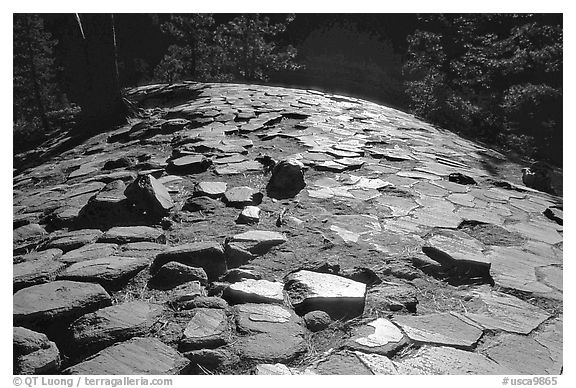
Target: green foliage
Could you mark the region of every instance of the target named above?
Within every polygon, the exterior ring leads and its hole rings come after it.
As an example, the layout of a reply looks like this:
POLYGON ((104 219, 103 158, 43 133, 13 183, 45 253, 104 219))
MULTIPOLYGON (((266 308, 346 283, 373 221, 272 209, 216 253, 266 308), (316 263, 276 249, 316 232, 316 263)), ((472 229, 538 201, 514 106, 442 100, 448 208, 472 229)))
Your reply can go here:
POLYGON ((226 23, 216 25, 211 14, 192 14, 183 16, 171 16, 170 20, 162 25, 162 30, 174 39, 174 43, 168 48, 168 52, 155 69, 155 76, 158 80, 169 82, 186 79, 205 81, 229 81, 234 80, 257 81, 268 81, 272 73, 284 70, 292 70, 298 67, 294 61, 297 52, 292 46, 278 47, 273 38, 285 30, 287 24, 293 19, 289 16, 281 23, 271 23, 269 18, 256 14, 240 15, 226 23))
POLYGON ((13 70, 14 116, 15 120, 27 120, 32 124, 38 120, 42 121, 46 117, 46 112, 57 105, 54 58, 54 47, 57 43, 44 29, 43 21, 38 15, 28 14, 14 14, 14 22, 13 26, 14 42, 13 70))
POLYGON ((402 75, 402 65, 400 56, 395 54, 390 42, 371 32, 359 30, 358 25, 351 22, 333 22, 311 32, 299 47, 298 51, 299 57, 305 68, 298 72, 303 84, 308 83, 336 92, 352 93, 356 95, 385 101, 390 104, 403 105, 405 99, 404 88, 401 81, 402 75))
POLYGON ((66 97, 60 92, 57 81, 54 51, 57 41, 45 30, 43 20, 38 14, 14 14, 13 33, 13 112, 14 150, 17 152, 34 146, 46 139, 52 129, 62 126, 64 121, 69 121, 66 97))
POLYGON ((562 19, 553 15, 506 15, 502 14, 458 15, 425 15, 420 18, 421 28, 409 37, 408 59, 405 64, 406 90, 411 102, 410 106, 414 113, 445 127, 458 130, 494 142, 505 141, 509 146, 530 156, 552 159, 561 164, 562 123, 562 19))

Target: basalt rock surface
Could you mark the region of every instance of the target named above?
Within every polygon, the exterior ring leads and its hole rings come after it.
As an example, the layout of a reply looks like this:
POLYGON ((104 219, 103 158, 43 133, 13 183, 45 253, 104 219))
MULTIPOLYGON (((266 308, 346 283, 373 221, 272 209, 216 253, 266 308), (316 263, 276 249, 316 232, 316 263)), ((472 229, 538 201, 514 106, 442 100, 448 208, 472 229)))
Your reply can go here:
POLYGON ((127 90, 126 97, 140 107, 142 117, 71 146, 66 132, 44 144, 41 162, 15 171, 13 181, 14 373, 47 374, 167 374, 193 373, 242 374, 557 374, 562 372, 563 306, 563 198, 522 185, 521 167, 502 154, 395 109, 354 98, 313 91, 253 85, 187 83, 145 86, 127 90))

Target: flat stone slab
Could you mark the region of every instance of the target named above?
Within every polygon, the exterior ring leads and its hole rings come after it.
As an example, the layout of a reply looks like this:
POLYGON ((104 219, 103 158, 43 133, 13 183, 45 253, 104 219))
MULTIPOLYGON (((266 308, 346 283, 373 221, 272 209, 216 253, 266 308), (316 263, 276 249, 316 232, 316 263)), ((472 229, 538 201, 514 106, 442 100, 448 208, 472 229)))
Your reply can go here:
POLYGON ((166 250, 168 246, 165 244, 160 244, 152 242, 147 242, 142 242, 128 243, 121 246, 117 254, 117 255, 125 257, 132 257, 147 258, 152 259, 156 257, 160 253, 166 250))
POLYGON ((227 182, 207 182, 203 181, 198 183, 195 187, 193 192, 194 196, 206 196, 212 198, 217 199, 223 196, 227 189, 227 182))
POLYGON ((223 295, 225 299, 232 303, 277 303, 281 304, 284 302, 283 283, 264 280, 246 279, 232 284, 226 288, 223 295))
POLYGON ((310 311, 319 310, 327 312, 331 317, 335 318, 345 316, 353 317, 359 315, 363 312, 365 300, 366 288, 365 284, 334 275, 303 270, 288 275, 285 280, 285 287, 291 303, 300 316, 310 311))
POLYGON ((165 243, 166 239, 163 231, 158 229, 146 226, 128 226, 126 227, 114 227, 105 232, 98 240, 98 242, 105 243, 113 243, 122 244, 146 241, 160 243, 165 243))
POLYGON ((201 172, 206 171, 211 164, 211 161, 202 155, 186 155, 181 157, 171 160, 168 165, 168 169, 178 172, 197 173, 201 172))
POLYGON ((224 345, 230 341, 230 326, 224 309, 201 308, 197 308, 193 310, 195 314, 186 327, 184 331, 183 337, 180 342, 180 349, 185 350, 193 350, 205 348, 215 348, 224 345))
POLYGON ((410 375, 508 375, 515 374, 513 370, 504 367, 480 354, 442 346, 437 347, 425 345, 419 349, 413 354, 398 361, 394 362, 399 374, 410 375))
POLYGON ((549 222, 530 221, 532 222, 522 222, 504 226, 507 230, 521 234, 531 239, 544 242, 550 244, 556 244, 563 241, 563 235, 558 232, 554 224, 549 222))
POLYGON ((64 263, 71 264, 78 262, 114 255, 118 247, 118 244, 106 243, 95 243, 91 244, 85 245, 80 248, 72 250, 63 255, 59 260, 64 263))
POLYGON ((372 370, 358 357, 357 352, 342 350, 339 351, 331 352, 323 357, 305 370, 303 375, 373 375, 372 370))
POLYGON ((491 263, 490 274, 496 285, 507 288, 528 292, 545 297, 562 300, 562 284, 560 275, 560 284, 554 281, 553 275, 548 268, 562 265, 562 260, 548 258, 544 256, 530 253, 515 247, 494 247, 489 256, 491 263))
POLYGON ((234 347, 241 358, 264 363, 285 363, 293 360, 307 351, 307 347, 303 335, 295 335, 291 332, 286 333, 281 331, 271 333, 259 333, 254 335, 242 337, 234 345, 234 347))
POLYGON ((473 221, 492 224, 500 226, 504 225, 504 218, 492 211, 476 206, 473 208, 467 207, 463 207, 455 211, 455 214, 465 220, 469 221, 473 221))
POLYGON ((488 330, 505 331, 520 334, 528 334, 551 316, 539 308, 510 295, 496 292, 473 292, 485 306, 481 312, 469 313, 463 315, 488 330))
POLYGON ((456 229, 464 219, 459 214, 455 213, 449 208, 444 208, 438 207, 436 208, 418 208, 410 213, 412 217, 411 221, 420 225, 431 228, 439 228, 456 229))
POLYGON ((426 244, 422 249, 425 254, 445 267, 457 267, 477 273, 482 274, 487 274, 490 267, 490 260, 488 256, 484 255, 482 251, 484 248, 478 241, 468 237, 464 237, 459 234, 448 236, 437 234, 427 240, 426 244))
POLYGON ((51 236, 46 246, 48 248, 55 248, 60 249, 64 252, 70 251, 95 242, 102 236, 103 232, 97 229, 83 229, 62 233, 57 233, 53 236, 51 236))
POLYGON ((399 315, 393 318, 394 323, 400 326, 411 341, 418 343, 424 343, 436 345, 457 347, 469 350, 474 346, 483 334, 483 330, 476 325, 468 323, 449 313, 439 313, 419 316, 399 315))
POLYGON ((67 266, 64 263, 50 258, 41 259, 25 261, 13 265, 13 287, 14 291, 20 290, 20 289, 38 284, 46 283, 55 279, 57 274, 67 266))
POLYGON ((417 295, 417 291, 415 287, 409 284, 393 283, 387 282, 385 283, 375 285, 369 288, 366 295, 366 308, 376 310, 380 312, 389 311, 397 311, 405 309, 411 312, 416 312, 416 307, 418 303, 417 295))
POLYGON ((263 333, 286 332, 290 332, 296 335, 304 334, 304 330, 300 323, 300 318, 292 311, 282 306, 277 305, 248 303, 234 306, 234 311, 236 322, 237 330, 242 333, 263 333))
POLYGON ((35 261, 39 260, 42 261, 51 260, 53 261, 59 259, 62 255, 62 250, 58 249, 49 249, 45 250, 34 252, 17 256, 13 256, 13 264, 16 264, 28 261, 35 261))
POLYGON ((103 350, 87 360, 66 369, 63 373, 74 375, 176 375, 182 373, 189 366, 189 360, 177 351, 155 338, 139 338, 137 337, 110 347, 103 350))
POLYGON ((220 243, 214 242, 198 242, 194 243, 190 243, 168 248, 157 255, 151 267, 152 272, 164 264, 170 261, 175 261, 190 266, 203 268, 209 279, 214 279, 226 272, 226 260, 223 247, 220 243))
POLYGON ((243 264, 259 255, 263 255, 276 245, 280 245, 286 242, 286 237, 282 234, 277 232, 258 230, 254 230, 232 236, 227 238, 225 244, 225 248, 228 261, 232 266, 243 264))
POLYGON ((13 230, 13 250, 18 251, 37 244, 45 238, 48 234, 44 228, 38 224, 28 224, 17 228, 13 230))
POLYGON ((84 261, 73 264, 56 277, 60 280, 68 280, 98 283, 108 290, 115 290, 120 288, 125 285, 128 281, 149 264, 149 260, 145 258, 135 258, 116 256, 111 256, 102 258, 84 261))
POLYGON ((13 295, 13 318, 14 324, 32 328, 53 324, 61 326, 66 322, 75 319, 80 316, 111 304, 111 299, 108 293, 99 284, 69 281, 54 281, 46 284, 37 285, 20 290, 13 295))
POLYGON ((504 367, 514 370, 515 374, 532 375, 539 375, 560 374, 562 365, 560 360, 559 366, 556 360, 552 357, 551 352, 534 338, 522 335, 512 334, 503 334, 490 341, 482 352, 488 357, 504 367))
POLYGON ((22 327, 13 327, 14 368, 13 374, 26 375, 49 374, 55 373, 59 370, 61 361, 60 357, 60 353, 55 343, 49 340, 47 336, 22 327))
POLYGON ((246 186, 237 187, 229 188, 224 194, 223 200, 227 206, 242 208, 246 206, 255 206, 260 204, 264 195, 258 191, 246 186))
POLYGON ((96 352, 116 342, 124 341, 136 336, 145 336, 159 319, 163 310, 162 305, 152 304, 142 301, 131 301, 103 308, 92 313, 87 314, 74 321, 70 328, 74 347, 73 351, 82 353, 91 352, 96 352))
POLYGON ((384 318, 379 318, 353 330, 352 337, 346 344, 346 347, 368 353, 375 353, 384 355, 388 355, 394 352, 401 347, 407 344, 407 339, 399 328, 392 322, 384 318))

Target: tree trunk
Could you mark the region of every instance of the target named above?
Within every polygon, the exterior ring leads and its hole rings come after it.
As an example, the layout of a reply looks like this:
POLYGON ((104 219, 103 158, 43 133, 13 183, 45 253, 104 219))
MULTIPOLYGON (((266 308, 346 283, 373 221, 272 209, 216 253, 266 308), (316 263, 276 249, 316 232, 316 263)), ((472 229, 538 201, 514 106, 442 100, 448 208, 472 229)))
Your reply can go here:
POLYGON ((84 131, 91 132, 106 130, 111 126, 122 124, 126 122, 127 108, 123 102, 118 78, 113 21, 111 14, 81 14, 80 18, 85 37, 81 43, 82 51, 77 54, 83 57, 84 67, 81 72, 82 86, 82 91, 78 96, 78 102, 82 110, 81 119, 81 126, 84 131))

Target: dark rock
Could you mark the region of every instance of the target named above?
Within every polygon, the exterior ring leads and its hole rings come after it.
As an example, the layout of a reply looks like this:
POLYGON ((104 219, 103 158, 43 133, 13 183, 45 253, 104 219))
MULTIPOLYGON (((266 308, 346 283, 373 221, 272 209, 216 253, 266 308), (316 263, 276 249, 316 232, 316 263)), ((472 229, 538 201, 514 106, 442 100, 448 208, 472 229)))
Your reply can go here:
POLYGON ((372 270, 368 268, 364 267, 353 267, 355 268, 345 269, 341 270, 338 274, 349 279, 369 285, 377 284, 381 282, 381 280, 376 273, 372 270))
POLYGON ((271 177, 267 186, 268 196, 281 199, 293 197, 301 191, 306 185, 303 172, 304 165, 297 160, 291 159, 282 161, 274 166, 271 177))
POLYGON ((159 287, 173 288, 175 286, 191 281, 199 281, 201 284, 206 285, 208 281, 207 275, 202 268, 192 267, 175 261, 171 261, 163 265, 155 272, 150 281, 154 286, 159 287))
POLYGON ((452 173, 450 174, 449 175, 449 180, 450 182, 454 182, 463 185, 477 185, 477 183, 472 177, 465 175, 461 173, 452 173))
POLYGON ((563 210, 556 207, 548 207, 543 213, 545 216, 554 221, 560 225, 563 225, 563 210))
POLYGON ((133 162, 130 158, 126 157, 121 157, 117 159, 108 160, 104 165, 102 169, 105 170, 110 170, 120 168, 125 168, 133 166, 133 162))
POLYGON ((233 364, 239 361, 237 356, 226 350, 222 349, 201 349, 199 350, 194 350, 183 353, 190 361, 192 366, 200 366, 204 368, 211 369, 233 364))
POLYGON ((303 316, 306 326, 310 331, 315 332, 323 330, 329 326, 332 322, 331 318, 326 312, 318 310, 314 310, 316 311, 311 311, 307 313, 303 316))
POLYGON ((219 243, 213 242, 196 242, 173 247, 169 248, 163 252, 157 255, 151 267, 152 272, 164 264, 170 261, 175 261, 193 267, 202 267, 210 279, 215 279, 226 271, 226 262, 223 248, 219 243))
POLYGON ((13 333, 14 365, 14 374, 25 375, 51 374, 59 371, 61 361, 60 358, 60 353, 55 343, 50 341, 46 335, 21 327, 13 327, 13 333))
POLYGON ((92 357, 80 363, 63 370, 65 374, 78 375, 170 375, 179 374, 185 371, 189 364, 189 360, 172 348, 155 338, 141 338, 137 337, 110 347, 103 350, 92 357))
POLYGON ((141 175, 127 187, 124 193, 128 200, 133 203, 138 207, 144 210, 148 214, 158 217, 166 215, 174 206, 174 204, 167 189, 151 175, 141 175))
POLYGON ((144 336, 148 334, 161 315, 163 310, 161 305, 150 304, 143 301, 132 301, 104 308, 85 315, 73 322, 70 327, 71 337, 70 352, 75 356, 95 353, 116 342, 124 341, 136 336, 144 336))
POLYGON ((250 279, 258 280, 262 278, 260 274, 249 269, 237 268, 232 269, 228 270, 221 280, 225 282, 232 283, 238 282, 243 280, 250 279))
POLYGON ((215 213, 218 209, 223 207, 223 205, 220 201, 207 197, 204 196, 200 197, 192 197, 188 198, 182 208, 182 210, 186 211, 195 212, 201 212, 205 214, 211 214, 215 213))
POLYGON ((134 258, 115 256, 110 256, 97 259, 88 260, 75 263, 58 275, 57 279, 89 282, 98 283, 108 290, 116 290, 122 287, 139 272, 148 265, 149 260, 145 258, 134 258))
POLYGON ((167 168, 169 172, 180 173, 192 173, 190 174, 200 173, 205 171, 209 168, 212 163, 212 161, 200 154, 196 155, 188 155, 177 158, 170 161, 167 168))
POLYGON ((177 307, 184 310, 188 310, 198 308, 222 309, 226 309, 228 307, 228 303, 223 299, 219 297, 213 296, 209 296, 195 295, 188 299, 180 299, 177 304, 177 307))

